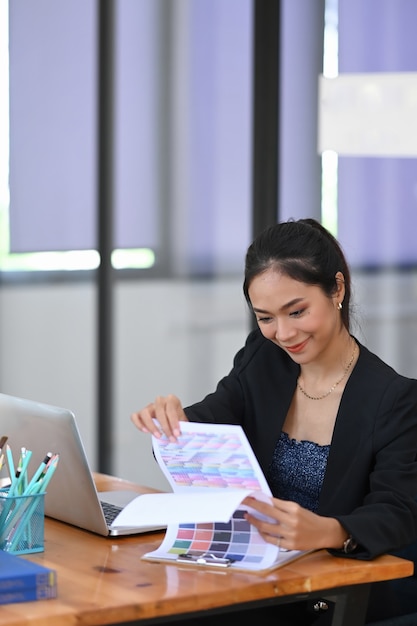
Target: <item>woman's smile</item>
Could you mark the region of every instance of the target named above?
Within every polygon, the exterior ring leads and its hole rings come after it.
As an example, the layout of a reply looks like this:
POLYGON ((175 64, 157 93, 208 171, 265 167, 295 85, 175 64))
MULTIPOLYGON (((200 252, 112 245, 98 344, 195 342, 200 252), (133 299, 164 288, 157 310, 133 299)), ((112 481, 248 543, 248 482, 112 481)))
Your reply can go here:
POLYGON ((307 344, 309 340, 309 338, 307 338, 304 342, 290 346, 283 346, 285 350, 293 354, 301 352, 305 347, 307 344))

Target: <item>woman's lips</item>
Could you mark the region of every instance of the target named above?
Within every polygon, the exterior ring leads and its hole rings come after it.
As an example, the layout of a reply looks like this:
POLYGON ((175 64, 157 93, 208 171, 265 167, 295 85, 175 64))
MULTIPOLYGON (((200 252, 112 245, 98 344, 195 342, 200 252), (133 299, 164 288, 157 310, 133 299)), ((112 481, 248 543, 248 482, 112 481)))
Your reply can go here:
POLYGON ((290 347, 288 345, 285 349, 289 352, 292 353, 298 353, 302 351, 306 345, 308 341, 308 339, 307 338, 304 342, 294 345, 290 347))

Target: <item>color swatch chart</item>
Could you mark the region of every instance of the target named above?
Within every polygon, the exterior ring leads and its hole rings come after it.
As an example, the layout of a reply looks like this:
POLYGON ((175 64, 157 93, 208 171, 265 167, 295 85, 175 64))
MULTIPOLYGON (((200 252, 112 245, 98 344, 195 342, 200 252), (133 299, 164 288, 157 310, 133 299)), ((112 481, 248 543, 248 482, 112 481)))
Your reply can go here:
MULTIPOLYGON (((162 543, 157 549, 142 556, 146 560, 164 561, 182 565, 183 561, 178 560, 185 555, 195 558, 214 556, 219 559, 227 560, 231 569, 235 568, 256 571, 279 566, 303 554, 297 551, 286 551, 273 544, 265 542, 256 530, 244 518, 244 509, 237 508, 228 523, 208 523, 169 525, 162 543)), ((210 566, 210 558, 206 565, 210 566)))
POLYGON ((182 434, 175 443, 171 442, 165 437, 154 440, 154 453, 159 464, 176 493, 191 488, 201 489, 206 488, 220 489, 225 488, 259 490, 270 493, 269 487, 254 455, 240 426, 228 425, 199 424, 185 422, 181 424, 182 434))
POLYGON ((281 550, 277 545, 265 542, 256 529, 245 518, 246 507, 241 504, 245 495, 254 492, 262 498, 271 496, 271 491, 242 428, 236 425, 181 422, 181 433, 176 442, 171 442, 166 436, 152 437, 154 454, 157 461, 172 487, 173 494, 169 494, 171 506, 175 506, 175 494, 184 495, 181 511, 182 522, 168 524, 164 539, 159 548, 144 555, 143 559, 174 562, 178 564, 217 565, 212 559, 221 559, 222 565, 256 571, 277 566, 298 556, 298 552, 281 550), (228 489, 232 500, 240 503, 234 511, 216 519, 216 502, 219 510, 220 492, 224 495, 224 489, 228 489), (211 519, 194 520, 196 495, 200 493, 205 492, 204 503, 211 501, 210 509, 202 513, 211 519), (242 498, 234 500, 235 494, 239 495, 243 489, 242 498))
POLYGON ((208 553, 220 558, 227 558, 234 562, 243 562, 262 563, 265 551, 265 542, 259 534, 251 532, 251 526, 244 518, 244 512, 241 508, 234 512, 232 519, 226 523, 189 524, 179 525, 177 536, 169 552, 176 555, 187 553, 204 555, 208 553))

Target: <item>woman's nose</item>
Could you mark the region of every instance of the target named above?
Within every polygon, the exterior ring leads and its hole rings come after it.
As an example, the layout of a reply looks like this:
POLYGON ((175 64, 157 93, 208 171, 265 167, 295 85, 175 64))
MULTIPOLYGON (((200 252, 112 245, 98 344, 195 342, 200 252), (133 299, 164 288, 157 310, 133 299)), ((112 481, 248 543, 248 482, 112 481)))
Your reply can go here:
POLYGON ((294 336, 294 330, 290 320, 277 320, 276 322, 275 337, 279 342, 284 343, 290 339, 294 336))

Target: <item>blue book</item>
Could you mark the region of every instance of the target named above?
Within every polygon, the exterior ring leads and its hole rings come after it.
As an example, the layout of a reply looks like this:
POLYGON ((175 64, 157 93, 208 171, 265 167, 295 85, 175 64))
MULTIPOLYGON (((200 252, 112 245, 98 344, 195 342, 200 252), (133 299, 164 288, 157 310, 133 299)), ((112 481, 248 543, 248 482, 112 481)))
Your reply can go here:
POLYGON ((28 560, 24 557, 0 550, 0 604, 12 603, 54 598, 57 596, 57 576, 55 570, 28 560))

